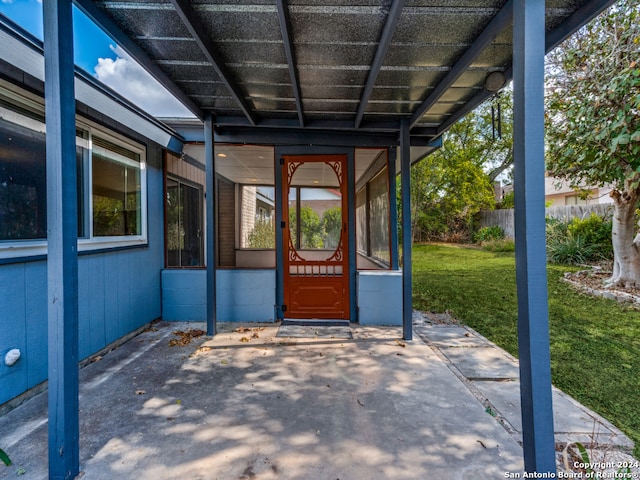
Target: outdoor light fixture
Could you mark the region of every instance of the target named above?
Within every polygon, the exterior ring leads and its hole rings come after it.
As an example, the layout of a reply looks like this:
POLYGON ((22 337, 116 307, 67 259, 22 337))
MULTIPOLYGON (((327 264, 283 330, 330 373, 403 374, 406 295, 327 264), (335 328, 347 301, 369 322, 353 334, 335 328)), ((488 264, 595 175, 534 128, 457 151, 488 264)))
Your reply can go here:
POLYGON ((221 158, 225 158, 228 156, 224 153, 218 153, 217 156, 221 158))
POLYGON ((485 79, 484 85, 485 89, 491 92, 496 92, 503 88, 506 83, 506 78, 503 72, 495 71, 488 74, 485 79))

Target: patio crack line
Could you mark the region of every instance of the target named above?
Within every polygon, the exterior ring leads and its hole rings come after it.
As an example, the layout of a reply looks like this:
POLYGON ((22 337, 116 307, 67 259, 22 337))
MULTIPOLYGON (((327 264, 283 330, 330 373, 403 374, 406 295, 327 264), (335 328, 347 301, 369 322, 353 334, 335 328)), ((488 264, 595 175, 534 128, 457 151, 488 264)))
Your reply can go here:
MULTIPOLYGON (((436 344, 430 340, 425 334, 418 329, 414 328, 414 330, 417 334, 433 351, 453 373, 470 392, 473 396, 485 409, 488 415, 492 416, 514 439, 518 444, 522 446, 522 441, 521 434, 516 429, 499 411, 490 401, 473 383, 476 379, 467 378, 436 344)), ((497 379, 491 379, 491 381, 514 381, 510 378, 499 378, 497 379)), ((495 347, 488 340, 488 346, 495 347)), ((469 330, 465 325, 461 327, 469 330)), ((481 379, 481 381, 487 381, 488 379, 481 379)), ((475 334, 474 331, 469 333, 475 334)))

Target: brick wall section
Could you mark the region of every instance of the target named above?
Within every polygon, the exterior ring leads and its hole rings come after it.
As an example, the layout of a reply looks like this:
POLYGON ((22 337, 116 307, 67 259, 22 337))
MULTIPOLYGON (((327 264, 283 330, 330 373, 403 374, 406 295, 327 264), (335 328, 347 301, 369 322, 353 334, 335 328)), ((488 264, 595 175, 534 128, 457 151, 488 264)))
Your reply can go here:
POLYGON ((218 266, 235 266, 235 184, 219 179, 218 180, 218 266))
POLYGON ((256 221, 256 194, 257 190, 255 186, 242 186, 241 205, 241 232, 242 238, 240 248, 249 248, 249 234, 254 230, 256 221))

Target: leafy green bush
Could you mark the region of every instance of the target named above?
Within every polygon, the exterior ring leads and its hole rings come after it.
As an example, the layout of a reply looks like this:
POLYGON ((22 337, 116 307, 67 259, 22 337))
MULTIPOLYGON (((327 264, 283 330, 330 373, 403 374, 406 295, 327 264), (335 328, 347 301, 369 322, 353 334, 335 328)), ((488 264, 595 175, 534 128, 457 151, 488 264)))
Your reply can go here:
POLYGON ((504 233, 503 229, 499 226, 489 226, 481 228, 471 236, 474 243, 481 243, 486 242, 492 240, 499 240, 504 238, 504 233))
POLYGON ((546 217, 546 239, 547 245, 551 243, 557 239, 561 239, 567 236, 568 232, 567 224, 558 219, 554 218, 546 217))
POLYGON ((273 220, 260 219, 256 221, 253 231, 252 229, 248 236, 248 242, 249 248, 264 249, 270 249, 275 248, 275 229, 273 220))
POLYGON ((514 201, 515 195, 514 197, 514 192, 513 190, 511 191, 506 193, 503 197, 501 202, 500 203, 499 208, 504 209, 509 209, 514 208, 514 201))
POLYGON ((574 236, 569 233, 563 237, 560 236, 552 238, 547 244, 547 250, 548 260, 552 263, 574 265, 584 264, 594 259, 598 259, 597 250, 593 245, 588 244, 584 238, 579 236, 574 236))
POLYGON ((590 217, 584 219, 574 218, 570 223, 565 223, 560 220, 547 217, 546 226, 547 254, 550 262, 575 265, 609 259, 614 255, 611 242, 611 221, 592 213, 590 217))
POLYGON ((482 249, 487 251, 494 252, 511 252, 515 251, 515 244, 513 239, 505 238, 500 239, 494 239, 483 242, 481 244, 482 249))
POLYGON ((609 259, 613 257, 612 236, 612 222, 603 218, 592 212, 590 216, 583 219, 575 218, 567 225, 567 229, 570 234, 575 237, 580 237, 589 245, 593 247, 595 256, 601 259, 609 259))

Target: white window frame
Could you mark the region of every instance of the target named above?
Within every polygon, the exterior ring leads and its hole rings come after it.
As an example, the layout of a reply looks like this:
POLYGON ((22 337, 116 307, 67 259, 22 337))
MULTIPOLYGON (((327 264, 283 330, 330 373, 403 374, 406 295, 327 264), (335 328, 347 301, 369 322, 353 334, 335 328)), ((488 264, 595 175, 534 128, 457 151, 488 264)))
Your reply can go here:
MULTIPOLYGON (((76 114, 76 127, 88 132, 89 139, 76 139, 88 143, 82 146, 89 149, 89 158, 86 165, 88 182, 85 186, 88 190, 88 203, 85 207, 84 215, 89 219, 84 221, 89 225, 89 231, 85 233, 86 237, 78 238, 78 252, 86 252, 134 246, 143 246, 148 245, 147 185, 146 150, 145 146, 134 142, 122 135, 76 114), (92 156, 93 150, 92 139, 94 135, 98 136, 135 153, 139 155, 141 212, 141 235, 94 237, 93 232, 93 165, 92 156)), ((12 241, 0 240, 0 259, 22 258, 47 255, 47 239, 12 241)), ((44 106, 42 98, 24 91, 0 79, 0 93, 14 101, 15 106, 23 105, 38 110, 44 115, 44 106)), ((46 126, 34 120, 32 125, 24 125, 34 130, 46 133, 46 126)), ((138 163, 125 157, 121 158, 122 163, 131 166, 138 166, 138 163)), ((111 157, 118 156, 117 152, 108 151, 111 157)))

